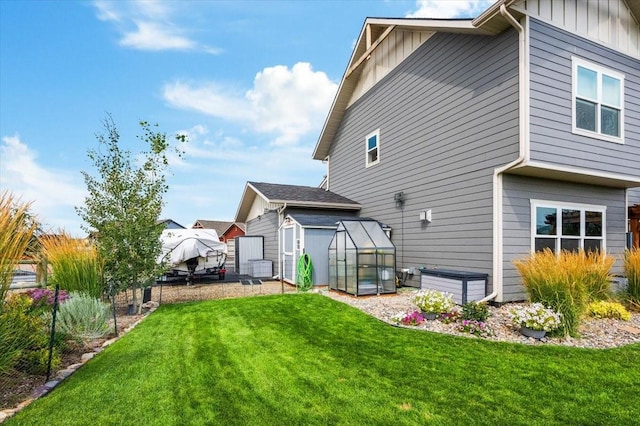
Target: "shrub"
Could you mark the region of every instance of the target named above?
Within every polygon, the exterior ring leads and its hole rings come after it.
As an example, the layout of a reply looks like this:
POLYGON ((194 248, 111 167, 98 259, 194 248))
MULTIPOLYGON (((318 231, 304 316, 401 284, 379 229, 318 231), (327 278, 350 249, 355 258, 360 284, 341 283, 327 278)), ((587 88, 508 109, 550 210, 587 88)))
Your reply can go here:
POLYGON ((484 303, 478 303, 473 301, 463 304, 462 309, 462 320, 473 320, 481 322, 485 322, 491 313, 487 304, 483 302, 484 303))
MULTIPOLYGON (((56 330, 71 336, 79 342, 99 338, 107 334, 109 329, 108 322, 110 311, 109 305, 83 293, 71 293, 70 299, 60 305, 56 320, 56 330)), ((50 324, 51 318, 51 314, 46 314, 46 319, 50 324)))
POLYGON ((32 300, 27 294, 16 294, 8 296, 3 310, 0 314, 0 375, 15 369, 27 372, 40 371, 39 367, 30 364, 36 360, 32 352, 47 351, 49 334, 45 323, 41 317, 33 311, 32 300))
POLYGON ((555 311, 562 314, 562 324, 559 330, 560 334, 576 336, 580 320, 585 311, 589 301, 605 298, 610 295, 610 285, 611 279, 610 270, 616 260, 607 254, 564 251, 557 255, 548 249, 531 254, 527 259, 513 261, 521 276, 523 284, 531 302, 537 302, 550 307, 555 311))
POLYGON ((635 248, 625 251, 624 258, 624 267, 628 285, 627 290, 627 294, 630 302, 636 306, 640 306, 640 248, 635 248))
POLYGON ((592 317, 601 319, 605 318, 620 319, 626 321, 631 320, 631 315, 622 304, 615 302, 600 301, 596 301, 589 304, 587 311, 588 315, 592 317))
POLYGON ((37 223, 29 213, 28 210, 31 203, 16 203, 11 192, 3 191, 0 195, 0 313, 2 310, 5 297, 12 279, 13 272, 19 260, 24 254, 37 227, 37 223))
POLYGON ((51 277, 51 283, 56 284, 62 289, 69 291, 86 293, 96 299, 101 297, 104 291, 102 272, 102 262, 96 246, 85 240, 71 238, 67 233, 63 234, 42 239, 43 254, 52 266, 53 273, 51 277))
POLYGON ((419 309, 426 313, 435 313, 439 314, 451 311, 455 305, 453 299, 453 295, 449 293, 445 293, 431 289, 426 289, 422 290, 419 290, 412 300, 419 309))

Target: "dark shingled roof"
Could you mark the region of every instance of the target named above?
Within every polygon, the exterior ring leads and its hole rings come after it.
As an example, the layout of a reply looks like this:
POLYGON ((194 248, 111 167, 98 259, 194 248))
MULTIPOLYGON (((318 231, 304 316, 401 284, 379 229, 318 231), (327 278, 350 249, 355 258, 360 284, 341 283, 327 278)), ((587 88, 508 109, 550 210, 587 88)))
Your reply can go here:
POLYGON ((320 203, 343 204, 352 204, 358 207, 357 203, 345 197, 318 187, 279 184, 275 184, 259 182, 247 182, 263 195, 271 202, 311 202, 320 203))
POLYGON ((340 212, 336 214, 330 214, 323 210, 322 213, 317 214, 303 213, 293 213, 289 214, 292 218, 302 226, 307 227, 331 227, 336 228, 339 221, 345 219, 356 219, 355 214, 349 214, 344 212, 340 212))

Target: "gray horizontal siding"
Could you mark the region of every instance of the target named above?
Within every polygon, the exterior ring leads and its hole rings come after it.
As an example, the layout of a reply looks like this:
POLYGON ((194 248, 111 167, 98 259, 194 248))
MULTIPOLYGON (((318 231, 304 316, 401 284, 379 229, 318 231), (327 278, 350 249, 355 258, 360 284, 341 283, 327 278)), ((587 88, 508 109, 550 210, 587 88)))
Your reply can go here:
POLYGON ((636 204, 640 204, 640 188, 633 188, 628 191, 628 203, 630 206, 636 204))
MULTIPOLYGON (((486 273, 491 273, 492 257, 492 169, 516 158, 518 153, 518 69, 517 34, 511 30, 497 37, 486 37, 439 33, 431 38, 348 109, 331 148, 330 174, 330 189, 363 205, 361 216, 372 217, 392 227, 392 240, 396 247, 397 268, 426 266, 486 273), (380 164, 365 168, 364 136, 380 127, 380 164), (419 220, 420 211, 432 209, 433 222, 427 225, 419 220), (403 209, 395 208, 394 193, 403 191, 406 199, 403 209)), ((412 284, 419 287, 419 277, 416 273, 412 284)))
POLYGON ((277 212, 269 212, 249 221, 246 225, 246 235, 259 235, 264 237, 264 259, 273 261, 273 268, 274 274, 280 271, 280 267, 278 259, 278 216, 277 212))
POLYGON ((561 166, 570 166, 610 173, 620 173, 633 176, 640 176, 640 61, 609 49, 603 46, 534 19, 530 19, 530 123, 531 159, 561 166), (615 143, 578 135, 572 134, 572 55, 625 74, 625 103, 624 144, 615 143))
MULTIPOLYGON (((517 259, 524 259, 531 251, 531 199, 559 202, 601 205, 607 206, 606 217, 606 248, 609 253, 619 257, 625 246, 625 234, 626 230, 625 215, 625 190, 539 179, 510 175, 505 175, 503 182, 503 281, 504 301, 521 300, 526 298, 526 294, 521 284, 520 277, 512 262, 517 259)), ((614 272, 620 272, 620 262, 617 261, 614 272)))

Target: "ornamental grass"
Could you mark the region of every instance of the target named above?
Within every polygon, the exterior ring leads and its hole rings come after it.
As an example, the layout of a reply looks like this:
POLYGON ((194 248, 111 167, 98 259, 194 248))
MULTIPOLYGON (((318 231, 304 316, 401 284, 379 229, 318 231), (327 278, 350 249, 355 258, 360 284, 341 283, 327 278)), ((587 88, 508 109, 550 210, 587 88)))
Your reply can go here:
POLYGON ((42 239, 43 254, 52 267, 53 273, 51 277, 51 283, 67 291, 83 293, 97 299, 101 297, 104 289, 102 271, 102 261, 96 246, 86 240, 73 238, 66 233, 42 239))
POLYGON ((634 248, 625 251, 624 258, 624 268, 628 283, 627 292, 630 303, 636 307, 640 307, 640 248, 634 248))
POLYGON ((558 330, 558 334, 577 336, 580 319, 586 311, 588 303, 594 300, 603 300, 610 296, 611 276, 610 271, 615 261, 613 257, 605 253, 593 252, 575 252, 563 251, 557 254, 548 249, 534 253, 524 260, 517 260, 513 262, 522 277, 522 281, 531 302, 539 302, 562 314, 562 325, 558 330))
POLYGON ((24 254, 26 249, 30 242, 37 227, 37 223, 32 220, 28 210, 31 203, 20 203, 9 191, 3 191, 0 195, 0 311, 1 313, 5 297, 11 283, 13 272, 15 268, 24 254))

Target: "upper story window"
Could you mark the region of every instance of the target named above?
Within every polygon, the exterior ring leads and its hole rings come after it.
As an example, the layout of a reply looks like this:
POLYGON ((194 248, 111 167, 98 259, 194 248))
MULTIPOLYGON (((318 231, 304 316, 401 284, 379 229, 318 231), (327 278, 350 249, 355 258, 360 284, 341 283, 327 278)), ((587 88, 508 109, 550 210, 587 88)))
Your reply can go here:
POLYGON ((623 143, 624 103, 624 76, 619 73, 588 62, 578 58, 572 57, 573 71, 573 129, 574 133, 619 143, 623 143))
POLYGON ((587 252, 604 251, 605 247, 606 219, 606 207, 580 204, 558 204, 551 202, 536 200, 532 200, 532 251, 541 251, 548 248, 557 253, 563 250, 574 251, 583 250, 587 252))
POLYGON ((380 129, 378 129, 373 132, 367 135, 365 139, 366 161, 366 167, 368 167, 379 163, 380 159, 380 129))

